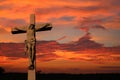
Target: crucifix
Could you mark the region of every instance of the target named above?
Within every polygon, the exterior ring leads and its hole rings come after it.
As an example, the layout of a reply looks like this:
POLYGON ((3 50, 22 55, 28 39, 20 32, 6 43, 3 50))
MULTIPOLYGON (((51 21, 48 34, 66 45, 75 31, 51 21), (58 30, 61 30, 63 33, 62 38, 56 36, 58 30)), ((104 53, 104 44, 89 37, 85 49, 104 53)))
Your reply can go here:
POLYGON ((28 26, 18 27, 12 28, 12 34, 16 34, 25 33, 27 34, 27 39, 25 41, 25 54, 27 54, 29 59, 28 74, 28 80, 36 80, 36 32, 40 31, 44 31, 51 30, 52 29, 52 25, 50 23, 40 24, 36 24, 35 21, 35 14, 31 14, 30 17, 30 24, 28 26))

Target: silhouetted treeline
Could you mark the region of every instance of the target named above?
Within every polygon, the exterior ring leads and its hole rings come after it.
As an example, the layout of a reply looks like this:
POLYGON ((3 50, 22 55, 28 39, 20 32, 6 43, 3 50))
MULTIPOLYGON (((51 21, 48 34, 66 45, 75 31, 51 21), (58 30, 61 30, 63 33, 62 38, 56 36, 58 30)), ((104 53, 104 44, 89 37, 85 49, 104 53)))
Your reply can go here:
MULTIPOLYGON (((120 74, 37 74, 37 80, 120 80, 120 74)), ((0 76, 0 80, 27 80, 27 73, 5 73, 1 75, 0 76)))
POLYGON ((0 74, 3 74, 5 71, 5 69, 1 67, 0 68, 0 74))

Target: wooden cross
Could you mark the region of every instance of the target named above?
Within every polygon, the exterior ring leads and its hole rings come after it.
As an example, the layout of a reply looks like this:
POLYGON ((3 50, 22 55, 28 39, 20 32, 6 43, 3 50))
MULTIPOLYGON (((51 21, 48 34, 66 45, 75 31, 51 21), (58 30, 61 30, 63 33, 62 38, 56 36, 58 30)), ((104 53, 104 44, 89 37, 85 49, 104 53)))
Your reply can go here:
POLYGON ((36 80, 36 32, 40 31, 44 31, 51 30, 52 29, 52 25, 48 23, 42 24, 35 24, 35 14, 31 14, 30 17, 30 25, 21 27, 18 27, 12 28, 11 33, 12 31, 12 35, 13 34, 27 33, 27 40, 25 40, 25 53, 28 54, 29 60, 28 75, 28 80, 36 80))

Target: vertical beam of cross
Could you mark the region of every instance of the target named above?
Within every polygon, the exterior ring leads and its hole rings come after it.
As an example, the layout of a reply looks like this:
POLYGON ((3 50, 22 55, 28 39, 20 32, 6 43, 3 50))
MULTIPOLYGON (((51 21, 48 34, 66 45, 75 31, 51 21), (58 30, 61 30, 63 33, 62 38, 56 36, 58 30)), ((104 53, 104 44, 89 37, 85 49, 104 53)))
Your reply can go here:
POLYGON ((35 14, 31 14, 30 17, 30 24, 34 24, 35 26, 35 14))
POLYGON ((51 30, 52 29, 52 25, 48 23, 42 24, 37 24, 36 26, 35 20, 35 16, 36 15, 32 14, 30 16, 30 25, 22 27, 17 27, 13 28, 11 32, 12 32, 12 34, 27 33, 27 40, 25 40, 25 45, 26 49, 25 47, 25 53, 28 54, 29 60, 28 75, 28 80, 36 80, 36 32, 39 31, 44 31, 51 30))
POLYGON ((27 29, 27 43, 28 51, 27 49, 28 53, 29 61, 29 65, 28 70, 29 68, 28 73, 28 80, 36 80, 36 72, 35 74, 36 70, 36 39, 35 26, 35 16, 36 15, 32 14, 30 16, 30 24, 27 29))

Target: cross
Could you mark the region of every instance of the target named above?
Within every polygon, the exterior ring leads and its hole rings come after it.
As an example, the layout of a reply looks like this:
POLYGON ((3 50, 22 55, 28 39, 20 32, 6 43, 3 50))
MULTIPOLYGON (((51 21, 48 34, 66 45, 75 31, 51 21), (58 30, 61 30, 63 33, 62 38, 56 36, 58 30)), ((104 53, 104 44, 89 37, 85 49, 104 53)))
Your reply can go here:
POLYGON ((31 14, 30 17, 30 24, 26 26, 20 27, 11 28, 13 29, 11 31, 13 35, 14 34, 26 33, 27 35, 27 40, 25 40, 25 54, 27 54, 29 58, 28 74, 28 80, 36 80, 36 32, 40 31, 44 31, 51 30, 52 29, 52 25, 48 23, 42 24, 36 24, 35 21, 35 14, 31 14))

